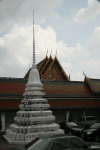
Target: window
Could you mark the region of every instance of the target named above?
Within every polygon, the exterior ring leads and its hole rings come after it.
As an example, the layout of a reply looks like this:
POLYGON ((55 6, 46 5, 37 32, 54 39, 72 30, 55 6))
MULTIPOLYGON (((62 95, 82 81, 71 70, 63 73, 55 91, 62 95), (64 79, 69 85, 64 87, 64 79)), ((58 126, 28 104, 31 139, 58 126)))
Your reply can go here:
POLYGON ((86 121, 92 121, 96 120, 95 117, 86 117, 86 121))
POLYGON ((71 147, 74 149, 75 147, 75 149, 77 148, 81 149, 79 148, 87 148, 88 147, 84 142, 77 138, 71 138, 69 139, 71 147))
POLYGON ((66 123, 64 122, 62 122, 61 126, 66 126, 66 123))
MULTIPOLYGON (((46 140, 40 139, 38 140, 29 147, 29 150, 34 150, 32 149, 36 150, 40 148, 41 146, 45 144, 46 140)), ((29 144, 30 144, 30 143, 29 142, 29 144)))
MULTIPOLYGON (((45 144, 43 144, 39 150, 49 150, 50 147, 53 142, 52 140, 46 140, 45 144)), ((52 150, 52 149, 51 148, 51 150, 52 150)))
POLYGON ((80 118, 76 121, 82 121, 82 118, 80 118))
POLYGON ((55 140, 56 142, 56 148, 57 150, 61 150, 68 149, 69 148, 67 140, 63 138, 55 140))
POLYGON ((83 121, 84 123, 85 119, 83 116, 83 121))
POLYGON ((74 127, 79 126, 73 122, 69 122, 65 124, 67 124, 67 126, 71 126, 74 127))
POLYGON ((96 123, 94 124, 89 128, 95 128, 96 129, 100 128, 100 123, 96 123))
POLYGON ((54 141, 49 150, 56 150, 55 142, 54 141))

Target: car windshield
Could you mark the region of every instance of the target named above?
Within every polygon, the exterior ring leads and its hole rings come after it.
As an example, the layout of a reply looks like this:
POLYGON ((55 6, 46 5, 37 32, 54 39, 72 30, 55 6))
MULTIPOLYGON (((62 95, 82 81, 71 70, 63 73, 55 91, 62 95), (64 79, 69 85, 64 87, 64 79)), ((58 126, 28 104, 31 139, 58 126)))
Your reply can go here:
POLYGON ((66 123, 68 127, 69 126, 77 127, 78 125, 73 122, 68 122, 70 123, 66 123))
POLYGON ((100 127, 100 123, 96 123, 94 124, 89 128, 96 128, 96 129, 100 127))
POLYGON ((30 150, 32 150, 34 146, 34 150, 36 148, 38 148, 44 144, 46 142, 44 141, 46 140, 37 138, 25 146, 25 148, 30 148, 30 150))
POLYGON ((86 121, 89 121, 94 120, 92 121, 96 120, 95 117, 86 117, 86 121))

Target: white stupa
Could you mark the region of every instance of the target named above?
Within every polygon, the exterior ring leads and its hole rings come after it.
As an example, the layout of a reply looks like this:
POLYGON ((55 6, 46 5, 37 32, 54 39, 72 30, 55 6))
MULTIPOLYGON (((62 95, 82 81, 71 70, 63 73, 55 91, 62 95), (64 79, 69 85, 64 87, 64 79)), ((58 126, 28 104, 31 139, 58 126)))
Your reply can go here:
MULTIPOLYGON (((28 83, 26 84, 25 93, 23 94, 24 98, 25 99, 21 100, 21 104, 19 105, 19 109, 21 109, 17 112, 17 116, 15 118, 14 116, 15 123, 11 124, 9 129, 6 130, 6 134, 2 136, 10 143, 8 144, 23 144, 23 145, 28 143, 35 139, 37 137, 44 135, 65 134, 64 133, 64 131, 60 129, 59 125, 55 123, 54 122, 55 118, 52 114, 52 111, 48 110, 50 106, 47 102, 48 102, 48 100, 43 98, 43 97, 45 94, 43 91, 43 85, 40 80, 39 73, 35 64, 35 48, 34 31, 34 17, 33 19, 33 63, 32 68, 29 75, 28 83)), ((34 16, 34 14, 32 15, 34 16)))

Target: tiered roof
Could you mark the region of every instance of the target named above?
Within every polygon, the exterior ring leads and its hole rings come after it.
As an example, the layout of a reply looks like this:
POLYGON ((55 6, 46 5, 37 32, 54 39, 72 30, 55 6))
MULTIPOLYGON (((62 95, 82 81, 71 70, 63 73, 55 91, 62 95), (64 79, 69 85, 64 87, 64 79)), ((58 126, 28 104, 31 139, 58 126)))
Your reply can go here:
MULTIPOLYGON (((41 81, 43 85, 44 91, 46 95, 44 97, 48 99, 48 103, 49 103, 51 108, 54 109, 62 108, 63 109, 70 108, 75 107, 73 108, 92 107, 100 107, 100 79, 94 79, 86 77, 86 74, 85 77, 84 82, 76 81, 69 81, 69 79, 65 72, 64 71, 57 58, 56 56, 53 60, 51 56, 48 59, 47 55, 42 61, 37 64, 37 68, 38 68, 41 79, 41 81)), ((25 92, 25 87, 28 80, 29 73, 31 68, 30 68, 24 78, 11 78, 1 77, 0 80, 0 109, 5 110, 3 109, 8 109, 12 110, 14 109, 18 110, 18 108, 20 104, 23 97, 23 93, 25 92)))
POLYGON ((100 94, 100 79, 97 79, 89 78, 85 75, 84 83, 85 81, 88 85, 90 89, 93 94, 100 94))
MULTIPOLYGON (((56 56, 55 56, 54 60, 51 55, 50 55, 49 59, 46 55, 45 59, 44 59, 40 62, 37 64, 37 69, 39 70, 40 78, 40 79, 53 80, 60 80, 69 81, 70 79, 65 72, 61 65, 56 56)), ((30 68, 26 75, 23 77, 26 79, 28 79, 30 70, 32 69, 30 68)))

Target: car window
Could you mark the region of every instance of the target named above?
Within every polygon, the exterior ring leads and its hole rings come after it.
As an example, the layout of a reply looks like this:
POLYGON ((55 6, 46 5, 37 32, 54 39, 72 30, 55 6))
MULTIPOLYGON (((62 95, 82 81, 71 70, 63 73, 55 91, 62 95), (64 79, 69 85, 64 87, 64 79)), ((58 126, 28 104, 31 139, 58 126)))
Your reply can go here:
POLYGON ((34 144, 29 147, 29 150, 34 150, 32 149, 36 150, 40 148, 40 147, 46 143, 46 140, 42 139, 39 139, 39 140, 34 143, 34 144))
POLYGON ((36 138, 31 142, 29 143, 24 146, 26 148, 28 148, 41 139, 37 138, 36 138))
POLYGON ((61 126, 66 126, 66 123, 64 122, 62 122, 61 126))
POLYGON ((83 121, 84 123, 85 119, 83 116, 83 121))
POLYGON ((56 150, 56 146, 54 141, 48 150, 56 150))
POLYGON ((96 120, 95 117, 86 117, 86 121, 89 121, 94 120, 92 121, 96 120))
POLYGON ((71 138, 69 139, 71 147, 71 148, 75 149, 74 148, 76 149, 77 148, 86 148, 87 146, 84 142, 77 138, 71 138))
POLYGON ((82 118, 80 118, 76 121, 82 121, 82 118))
POLYGON ((46 142, 38 149, 41 150, 49 150, 50 147, 53 142, 53 140, 46 140, 46 142))
POLYGON ((63 138, 59 139, 57 139, 55 140, 56 144, 56 149, 58 150, 62 150, 70 148, 69 147, 67 140, 63 138))
POLYGON ((98 129, 100 127, 100 123, 96 123, 94 124, 89 128, 94 128, 98 129))
POLYGON ((74 127, 79 126, 73 122, 68 122, 67 124, 66 122, 67 126, 72 126, 74 127))

